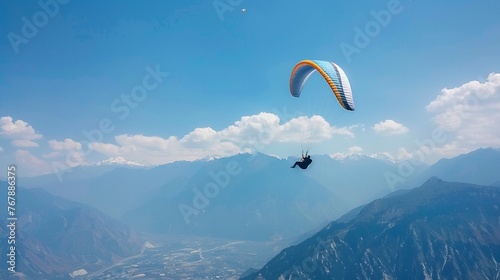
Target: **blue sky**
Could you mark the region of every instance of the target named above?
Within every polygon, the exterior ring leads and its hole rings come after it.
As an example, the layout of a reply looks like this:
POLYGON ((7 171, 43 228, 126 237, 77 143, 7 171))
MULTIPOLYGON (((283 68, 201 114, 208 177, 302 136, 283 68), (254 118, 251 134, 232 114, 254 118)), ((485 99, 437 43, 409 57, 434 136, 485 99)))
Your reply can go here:
POLYGON ((482 147, 500 146, 500 22, 500 2, 492 0, 476 1, 344 1, 240 1, 236 0, 162 1, 42 1, 1 1, 0 77, 0 162, 4 165, 16 162, 25 176, 54 172, 58 169, 113 159, 150 166, 174 161, 226 156, 241 152, 262 152, 282 157, 297 155, 302 147, 310 147, 313 154, 345 154, 350 153, 383 154, 399 160, 413 158, 431 163, 443 157, 450 157, 482 147), (292 67, 303 58, 333 61, 342 67, 350 79, 356 111, 343 111, 318 73, 310 78, 300 99, 290 97, 288 83, 292 67))

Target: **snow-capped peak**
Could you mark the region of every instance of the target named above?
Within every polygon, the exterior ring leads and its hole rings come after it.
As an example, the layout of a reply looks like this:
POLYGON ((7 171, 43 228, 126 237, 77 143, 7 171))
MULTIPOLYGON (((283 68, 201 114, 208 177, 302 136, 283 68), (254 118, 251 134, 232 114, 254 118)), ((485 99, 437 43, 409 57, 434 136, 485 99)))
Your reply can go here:
POLYGON ((129 161, 124 158, 120 156, 118 157, 112 157, 106 160, 100 161, 94 164, 99 166, 102 165, 121 165, 140 166, 145 166, 142 164, 131 161, 129 161))
POLYGON ((370 158, 387 161, 394 163, 398 162, 389 154, 387 153, 381 153, 366 155, 368 154, 356 153, 335 153, 329 155, 331 158, 339 161, 350 160, 361 160, 366 158, 370 158))
POLYGON ((330 157, 336 160, 341 161, 348 159, 351 160, 359 160, 368 156, 360 153, 335 153, 329 155, 330 157))
POLYGON ((376 154, 372 154, 368 156, 375 159, 376 159, 388 161, 394 163, 396 163, 400 161, 400 160, 395 159, 393 156, 388 153, 378 153, 376 154))

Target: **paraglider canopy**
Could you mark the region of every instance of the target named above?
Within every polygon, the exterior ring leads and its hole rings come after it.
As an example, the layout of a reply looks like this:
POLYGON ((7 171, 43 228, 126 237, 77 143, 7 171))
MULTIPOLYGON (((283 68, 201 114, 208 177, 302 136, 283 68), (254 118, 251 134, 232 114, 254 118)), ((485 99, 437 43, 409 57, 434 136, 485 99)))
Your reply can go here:
MULTIPOLYGON (((309 78, 314 72, 318 72, 327 83, 341 107, 346 111, 354 111, 355 109, 350 83, 344 71, 336 64, 332 62, 319 60, 302 60, 296 64, 291 73, 289 83, 289 88, 291 96, 297 98, 301 97, 302 91, 309 78)), ((305 101, 302 96, 301 100, 312 103, 310 104, 314 109, 315 115, 311 118, 320 119, 326 121, 323 117, 316 115, 320 110, 322 115, 332 113, 335 111, 330 102, 325 99, 329 95, 319 96, 308 93, 306 93, 305 101), (320 102, 323 100, 327 102, 320 102)), ((322 136, 322 127, 316 123, 311 123, 302 132, 300 141, 302 148, 309 151, 312 147, 322 136)))
POLYGON ((354 103, 350 83, 344 71, 339 66, 332 62, 316 60, 302 60, 294 68, 291 73, 289 86, 291 95, 298 98, 300 95, 304 86, 308 79, 315 71, 319 72, 328 84, 336 97, 339 103, 345 110, 354 111, 354 103))

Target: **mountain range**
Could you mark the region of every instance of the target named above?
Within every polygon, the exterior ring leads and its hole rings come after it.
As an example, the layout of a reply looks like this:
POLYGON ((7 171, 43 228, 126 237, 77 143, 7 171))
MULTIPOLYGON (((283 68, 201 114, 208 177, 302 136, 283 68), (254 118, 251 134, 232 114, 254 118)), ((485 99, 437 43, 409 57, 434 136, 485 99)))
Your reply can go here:
POLYGON ((500 260, 500 188, 463 183, 449 182, 433 177, 427 181, 420 187, 373 201, 365 206, 351 219, 333 222, 311 237, 301 243, 284 250, 258 271, 251 270, 242 277, 243 280, 254 279, 497 279, 500 274, 498 264, 500 260))
POLYGON ((237 156, 216 160, 198 170, 193 176, 178 178, 152 193, 150 198, 142 205, 130 211, 121 218, 136 227, 158 233, 178 233, 204 235, 247 240, 269 240, 275 238, 289 238, 303 233, 327 221, 338 217, 348 209, 344 203, 320 184, 298 170, 289 168, 286 161, 260 154, 254 156, 244 154, 237 156))
MULTIPOLYGON (((96 270, 111 264, 116 261, 140 253, 143 241, 128 227, 90 207, 55 196, 41 189, 26 189, 18 187, 15 198, 17 202, 15 206, 16 228, 16 275, 3 269, 0 275, 3 280, 15 276, 15 279, 69 279, 71 272, 78 271, 82 274, 96 270)), ((7 238, 11 233, 7 224, 11 221, 7 221, 7 191, 0 192, 0 216, 4 224, 0 228, 0 238, 4 241, 0 242, 0 260, 3 264, 7 264, 7 253, 10 245, 6 242, 7 238)), ((7 183, 0 181, 1 188, 7 190, 7 183)))
POLYGON ((451 181, 485 185, 495 185, 500 183, 500 149, 488 148, 482 148, 466 154, 462 154, 453 158, 445 158, 440 160, 422 172, 413 180, 408 180, 405 185, 404 188, 416 187, 420 185, 432 176, 436 176, 446 181, 451 181))
MULTIPOLYGON (((391 181, 388 180, 388 174, 399 174, 399 162, 390 161, 387 158, 358 154, 340 156, 318 155, 314 156, 314 162, 305 174, 315 180, 319 182, 340 198, 351 208, 355 207, 387 194, 395 190, 396 186, 391 185, 391 181)), ((409 180, 414 178, 428 166, 423 163, 415 167, 415 171, 412 175, 404 179, 409 180)))
POLYGON ((263 154, 242 154, 225 158, 209 159, 191 162, 177 162, 152 168, 118 165, 80 166, 65 174, 61 182, 54 174, 20 179, 22 186, 43 188, 53 194, 94 207, 108 215, 142 231, 156 233, 195 234, 217 237, 241 239, 255 239, 276 238, 302 234, 339 217, 350 210, 399 189, 413 187, 431 176, 439 176, 456 182, 466 178, 468 182, 478 184, 500 182, 500 173, 493 170, 500 165, 500 151, 491 148, 478 150, 455 158, 442 160, 428 167, 424 164, 417 165, 410 175, 401 171, 409 162, 392 162, 386 159, 357 154, 339 158, 323 155, 313 155, 313 164, 306 170, 289 168, 296 158, 281 159, 263 154), (405 179, 398 185, 391 185, 387 174, 405 179), (229 175, 227 168, 232 164, 240 171, 235 175, 229 175), (225 178, 229 176, 227 186, 223 186, 225 178), (466 171, 466 176, 455 170, 466 171))
POLYGON ((115 218, 119 218, 130 207, 134 207, 144 196, 148 196, 151 191, 178 177, 188 177, 193 175, 205 162, 201 161, 190 162, 182 161, 164 165, 153 168, 144 168, 120 164, 110 164, 83 166, 79 166, 65 172, 59 177, 53 174, 51 174, 21 179, 20 184, 27 188, 42 188, 55 195, 92 206, 115 218))
MULTIPOLYGON (((276 250, 298 244, 285 250, 259 271, 266 279, 291 275, 299 279, 331 276, 328 271, 335 271, 337 277, 381 278, 401 278, 404 272, 425 277, 463 278, 484 271, 487 276, 493 273, 490 260, 498 261, 499 196, 494 187, 473 185, 485 184, 500 187, 500 152, 495 149, 481 149, 458 157, 440 161, 428 167, 423 164, 409 176, 400 169, 408 164, 356 154, 340 158, 315 155, 313 165, 307 170, 289 168, 296 158, 281 159, 263 154, 242 154, 230 157, 189 162, 178 162, 151 168, 124 165, 121 160, 117 163, 78 167, 64 174, 62 182, 54 175, 19 179, 18 230, 19 274, 0 273, 0 278, 14 277, 32 279, 63 279, 94 272, 139 254, 144 243, 143 233, 201 236, 234 240, 272 241, 269 246, 276 250), (387 173, 405 177, 399 188, 387 184, 387 173), (427 177, 438 175, 453 181, 465 180, 469 183, 451 183, 427 177), (411 188, 427 176, 424 187, 411 188), (410 267, 397 267, 398 260, 410 267), (468 257, 463 255, 464 250, 471 253, 468 257)), ((0 193, 0 214, 6 224, 6 193, 0 193)), ((6 240, 9 234, 5 225, 0 228, 0 238, 6 240)), ((7 242, 1 242, 0 250, 7 252, 7 242)), ((6 262, 6 254, 1 254, 0 261, 6 262)), ((246 276, 257 277, 251 269, 246 276)), ((6 190, 6 183, 0 181, 0 187, 6 190)))

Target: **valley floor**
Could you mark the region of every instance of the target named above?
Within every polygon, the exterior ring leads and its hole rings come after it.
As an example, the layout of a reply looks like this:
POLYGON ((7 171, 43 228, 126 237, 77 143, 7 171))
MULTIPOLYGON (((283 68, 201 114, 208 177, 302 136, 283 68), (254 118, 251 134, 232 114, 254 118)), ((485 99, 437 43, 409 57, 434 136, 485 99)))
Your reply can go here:
POLYGON ((288 245, 281 242, 250 241, 188 236, 154 236, 144 243, 141 253, 121 260, 108 267, 75 279, 122 279, 126 278, 141 279, 238 279, 241 274, 251 267, 259 268, 288 245))

